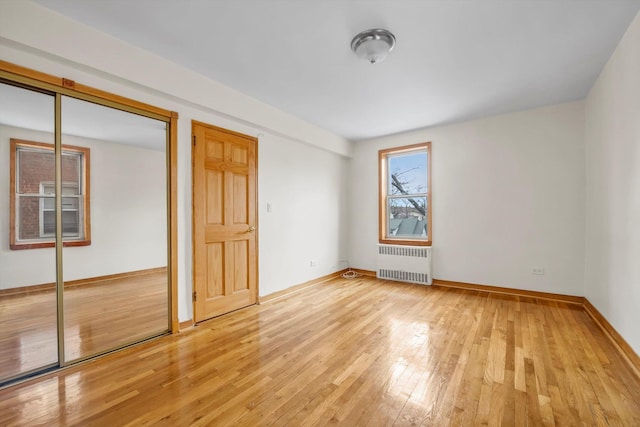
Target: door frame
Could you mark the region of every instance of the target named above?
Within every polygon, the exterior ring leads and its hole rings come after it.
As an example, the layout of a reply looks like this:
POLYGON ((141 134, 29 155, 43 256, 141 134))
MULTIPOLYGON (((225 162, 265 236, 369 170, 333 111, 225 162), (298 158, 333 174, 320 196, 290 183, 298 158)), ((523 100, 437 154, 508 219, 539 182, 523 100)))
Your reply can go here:
POLYGON ((195 167, 195 127, 200 126, 246 139, 247 138, 254 140, 256 144, 255 157, 255 213, 255 225, 256 229, 255 238, 255 264, 255 296, 256 305, 260 304, 259 293, 259 229, 259 187, 258 183, 259 159, 259 139, 256 137, 196 120, 191 120, 191 194, 192 198, 191 221, 191 234, 192 264, 191 285, 192 319, 193 325, 209 319, 196 322, 197 306, 194 296, 195 292, 196 260, 195 254, 196 244, 195 233, 196 235, 196 228, 194 211, 195 195, 194 175, 195 167))

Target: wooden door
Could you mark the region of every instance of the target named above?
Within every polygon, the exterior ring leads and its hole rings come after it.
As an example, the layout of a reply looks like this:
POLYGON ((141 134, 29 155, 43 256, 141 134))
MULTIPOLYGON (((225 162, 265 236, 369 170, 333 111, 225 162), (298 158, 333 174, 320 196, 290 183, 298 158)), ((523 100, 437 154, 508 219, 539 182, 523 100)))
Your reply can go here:
POLYGON ((253 304, 257 302, 257 186, 257 139, 194 121, 192 126, 194 146, 192 154, 193 190, 194 301, 194 321, 199 322, 253 304))

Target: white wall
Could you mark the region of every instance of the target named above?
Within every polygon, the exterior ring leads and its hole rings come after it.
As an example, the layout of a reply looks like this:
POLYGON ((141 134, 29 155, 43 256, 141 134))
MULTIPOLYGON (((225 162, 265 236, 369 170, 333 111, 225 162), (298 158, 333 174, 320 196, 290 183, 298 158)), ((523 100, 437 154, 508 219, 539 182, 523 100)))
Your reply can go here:
POLYGON ((260 139, 259 154, 259 179, 260 227, 262 231, 259 236, 260 262, 260 294, 265 295, 336 271, 347 266, 340 260, 346 260, 347 250, 347 215, 348 161, 344 158, 337 158, 334 154, 266 136, 260 139), (267 211, 267 204, 271 206, 271 211, 267 211), (311 260, 317 263, 311 267, 311 260))
MULTIPOLYGON (((65 135, 64 144, 86 147, 90 149, 91 245, 87 246, 64 248, 64 280, 74 280, 167 266, 166 247, 166 220, 165 153, 157 151, 91 139, 65 135)), ((0 289, 50 283, 55 281, 55 251, 51 248, 20 250, 9 250, 9 210, 8 205, 9 173, 2 173, 0 177, 0 241, 0 289)), ((52 134, 8 126, 0 125, 0 164, 9 166, 9 139, 14 138, 38 142, 52 143, 52 134)))
POLYGON ((178 137, 178 300, 179 321, 192 318, 191 189, 191 119, 259 137, 258 187, 259 191, 259 255, 260 294, 265 295, 323 275, 342 267, 338 262, 346 253, 347 190, 344 181, 351 144, 342 138, 244 95, 182 67, 59 15, 29 1, 0 2, 0 57, 4 60, 43 72, 72 79, 78 82, 174 111, 179 112, 178 137), (274 203, 272 213, 266 213, 266 201, 274 203), (317 261, 317 267, 310 267, 311 258, 317 261), (297 183, 292 188, 290 181, 294 176, 297 183))
POLYGON ((376 264, 378 183, 377 154, 379 149, 432 141, 432 148, 434 277, 439 279, 582 296, 584 260, 584 153, 583 138, 584 114, 582 101, 498 116, 449 126, 427 129, 356 143, 352 161, 351 178, 350 256, 353 266, 374 271, 376 264), (546 274, 541 276, 530 274, 533 267, 544 268, 546 274))
POLYGON ((640 355, 640 257, 640 16, 638 14, 586 98, 586 180, 587 184, 586 203, 586 246, 585 295, 634 349, 640 355))

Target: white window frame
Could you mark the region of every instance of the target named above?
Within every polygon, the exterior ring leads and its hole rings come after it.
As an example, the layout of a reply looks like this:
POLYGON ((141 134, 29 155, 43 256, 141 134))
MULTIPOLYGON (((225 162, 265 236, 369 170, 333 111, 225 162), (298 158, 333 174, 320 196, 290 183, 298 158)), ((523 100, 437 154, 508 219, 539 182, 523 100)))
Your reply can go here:
MULTIPOLYGON (((77 212, 78 222, 78 232, 73 234, 65 233, 63 229, 63 238, 68 239, 82 239, 83 227, 82 228, 83 221, 82 208, 81 210, 83 196, 79 190, 79 185, 81 188, 81 184, 77 184, 72 182, 62 182, 63 208, 63 212, 77 212), (67 198, 77 198, 76 208, 65 208, 63 200, 67 198), (74 190, 74 194, 65 194, 65 188, 74 190)), ((55 200, 55 182, 46 181, 40 183, 40 196, 39 219, 39 234, 41 239, 46 239, 54 237, 56 233, 46 233, 44 230, 44 212, 55 212, 55 209, 47 209, 45 206, 45 199, 49 198, 55 200), (53 187, 53 192, 46 192, 45 187, 53 187)))

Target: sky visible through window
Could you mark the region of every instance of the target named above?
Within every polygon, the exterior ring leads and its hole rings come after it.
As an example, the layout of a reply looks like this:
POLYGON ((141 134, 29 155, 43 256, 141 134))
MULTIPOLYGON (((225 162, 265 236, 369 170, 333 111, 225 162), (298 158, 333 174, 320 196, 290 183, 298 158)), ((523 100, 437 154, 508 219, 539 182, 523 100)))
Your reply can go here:
POLYGON ((389 176, 390 194, 401 194, 399 190, 393 186, 392 175, 396 175, 406 193, 413 194, 426 192, 427 184, 427 152, 421 152, 411 153, 395 156, 390 156, 388 160, 389 170, 389 176))

